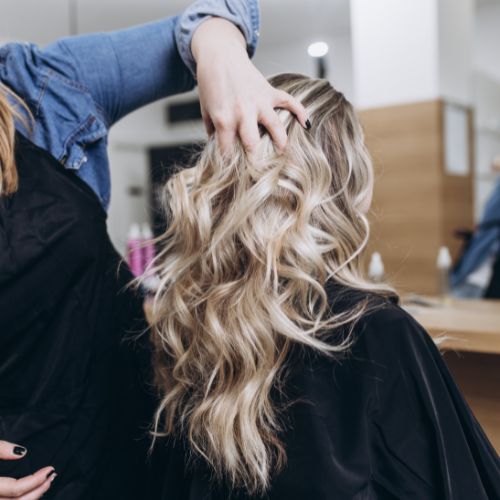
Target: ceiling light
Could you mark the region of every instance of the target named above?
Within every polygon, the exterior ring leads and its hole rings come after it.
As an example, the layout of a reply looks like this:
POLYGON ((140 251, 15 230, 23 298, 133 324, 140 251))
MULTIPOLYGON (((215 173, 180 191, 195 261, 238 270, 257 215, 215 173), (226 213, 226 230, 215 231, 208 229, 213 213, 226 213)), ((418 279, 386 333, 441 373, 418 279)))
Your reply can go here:
POLYGON ((324 42, 316 42, 311 44, 310 44, 308 48, 308 52, 309 56, 317 58, 322 57, 324 57, 328 52, 328 44, 324 42))

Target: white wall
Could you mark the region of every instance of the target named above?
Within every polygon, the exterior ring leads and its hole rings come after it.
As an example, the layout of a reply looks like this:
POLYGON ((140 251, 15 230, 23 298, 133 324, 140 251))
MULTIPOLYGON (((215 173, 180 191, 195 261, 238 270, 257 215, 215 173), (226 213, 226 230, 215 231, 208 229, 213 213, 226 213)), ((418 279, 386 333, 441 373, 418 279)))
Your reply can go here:
POLYGON ((436 98, 439 93, 438 68, 438 14, 434 0, 351 0, 351 29, 352 33, 355 104, 361 108, 370 108, 426 100, 436 98))
POLYGON ((328 78, 336 88, 344 93, 348 99, 352 99, 354 94, 353 87, 352 48, 350 33, 346 32, 318 38, 305 38, 299 41, 282 45, 261 46, 255 57, 254 62, 261 72, 267 76, 282 72, 298 72, 312 77, 316 76, 316 68, 315 61, 307 53, 308 44, 321 40, 329 44, 329 52, 327 56, 328 78))
POLYGON ((500 154, 500 82, 481 72, 476 72, 474 79, 475 137, 475 216, 478 220, 482 213, 483 208, 499 177, 498 173, 493 172, 491 168, 493 159, 500 154))
MULTIPOLYGON (((108 225, 111 238, 119 251, 124 252, 128 230, 132 222, 149 222, 149 165, 148 148, 157 145, 172 145, 199 141, 205 137, 205 132, 201 123, 193 123, 172 128, 167 125, 165 115, 165 108, 169 100, 164 100, 146 107, 126 117, 111 130, 109 141, 109 154, 111 169, 112 186, 111 203, 109 212, 108 225), (143 193, 139 196, 131 196, 128 190, 132 187, 139 188, 143 193)), ((180 100, 192 97, 192 93, 170 101, 180 100)))
POLYGON ((496 2, 488 3, 478 9, 476 14, 474 56, 475 66, 477 70, 489 76, 500 83, 500 2, 496 2))
POLYGON ((481 216, 484 205, 498 180, 500 174, 492 172, 491 165, 493 158, 500 154, 500 1, 480 4, 476 12, 473 50, 474 51, 473 98, 475 113, 475 206, 475 215, 477 220, 481 216))
POLYGON ((438 0, 438 28, 439 38, 438 42, 439 54, 438 66, 439 70, 439 96, 449 101, 470 106, 472 100, 471 85, 471 73, 473 66, 473 56, 475 8, 475 0, 438 0))
POLYGON ((9 40, 18 40, 34 42, 42 45, 50 42, 57 38, 69 35, 70 31, 70 12, 68 0, 1 0, 0 31, 0 43, 9 40))
POLYGON ((470 104, 471 98, 470 71, 471 73, 475 0, 351 0, 351 27, 353 42, 355 100, 359 107, 366 108, 400 104, 440 98, 463 104, 470 104))

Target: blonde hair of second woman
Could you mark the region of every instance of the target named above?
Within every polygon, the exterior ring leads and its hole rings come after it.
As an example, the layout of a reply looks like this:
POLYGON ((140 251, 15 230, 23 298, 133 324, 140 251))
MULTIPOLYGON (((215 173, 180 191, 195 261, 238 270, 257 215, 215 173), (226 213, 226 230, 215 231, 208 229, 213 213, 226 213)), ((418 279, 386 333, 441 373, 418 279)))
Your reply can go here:
POLYGON ((367 242, 369 230, 365 215, 366 201, 370 199, 373 179, 372 165, 364 143, 362 128, 350 103, 325 80, 311 79, 302 75, 283 74, 270 79, 272 85, 295 96, 305 105, 313 125, 306 131, 289 112, 279 111, 288 131, 288 146, 283 154, 277 152, 266 133, 251 160, 240 143, 224 158, 211 138, 193 168, 178 172, 167 183, 164 195, 170 226, 160 241, 163 246, 155 264, 162 283, 153 303, 153 332, 157 348, 156 371, 162 398, 154 420, 155 435, 187 435, 194 456, 201 456, 210 464, 215 476, 252 493, 261 493, 269 487, 272 474, 283 466, 287 456, 278 436, 281 429, 279 412, 272 403, 271 390, 281 385, 288 352, 295 343, 329 354, 348 349, 350 338, 337 345, 322 340, 322 333, 355 322, 367 311, 364 302, 347 311, 335 312, 329 305, 325 285, 330 279, 351 288, 393 295, 392 289, 365 281, 359 257, 367 242))
POLYGON ((32 116, 27 106, 17 95, 0 82, 0 196, 13 194, 17 190, 18 184, 18 176, 15 161, 15 134, 16 128, 15 124, 16 120, 23 124, 25 128, 29 130, 32 123, 32 116))

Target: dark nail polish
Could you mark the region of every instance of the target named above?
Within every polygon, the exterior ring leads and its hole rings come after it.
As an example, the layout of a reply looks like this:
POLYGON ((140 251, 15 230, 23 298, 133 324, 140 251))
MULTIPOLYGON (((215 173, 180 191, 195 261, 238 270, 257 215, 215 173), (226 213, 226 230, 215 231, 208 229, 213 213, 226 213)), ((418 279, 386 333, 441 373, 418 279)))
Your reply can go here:
POLYGON ((48 479, 57 473, 55 472, 57 471, 53 470, 49 472, 46 477, 48 479))
POLYGON ((19 446, 15 446, 13 449, 13 453, 18 456, 22 456, 26 454, 27 451, 26 448, 19 446))
POLYGON ((312 126, 310 121, 308 118, 306 121, 306 128, 308 131, 311 127, 312 126))

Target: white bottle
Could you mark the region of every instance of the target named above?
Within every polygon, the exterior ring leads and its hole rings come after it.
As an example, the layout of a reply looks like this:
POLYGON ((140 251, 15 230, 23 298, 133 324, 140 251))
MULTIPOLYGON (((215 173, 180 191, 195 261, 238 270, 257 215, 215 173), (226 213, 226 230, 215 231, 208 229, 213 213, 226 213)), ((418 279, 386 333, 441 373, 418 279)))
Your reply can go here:
POLYGON ((450 287, 449 283, 450 277, 450 270, 452 266, 452 260, 451 255, 449 250, 446 246, 442 246, 439 250, 437 259, 436 263, 438 271, 439 277, 439 285, 440 293, 442 297, 448 297, 450 292, 450 287))
POLYGON ((371 257, 368 273, 369 278, 375 283, 379 283, 383 282, 385 270, 381 255, 379 252, 374 252, 371 257))

